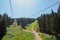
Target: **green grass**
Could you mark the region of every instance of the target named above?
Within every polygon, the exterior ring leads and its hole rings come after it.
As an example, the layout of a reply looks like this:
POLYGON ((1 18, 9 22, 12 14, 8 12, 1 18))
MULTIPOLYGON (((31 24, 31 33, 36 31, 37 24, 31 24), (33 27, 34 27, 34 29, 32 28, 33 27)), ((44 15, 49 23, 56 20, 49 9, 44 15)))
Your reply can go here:
POLYGON ((38 29, 38 21, 36 19, 35 22, 34 22, 28 26, 27 25, 26 30, 31 30, 32 27, 34 27, 34 30, 37 31, 38 29))
POLYGON ((41 40, 56 40, 56 37, 51 35, 40 33, 39 32, 39 36, 43 39, 41 40))
POLYGON ((40 30, 37 28, 39 28, 37 19, 33 24, 34 26, 34 30, 36 31, 40 30))
POLYGON ((26 32, 19 28, 21 27, 17 26, 13 27, 15 26, 9 26, 11 27, 7 28, 7 32, 5 36, 4 36, 2 40, 34 40, 34 35, 32 33, 28 32, 26 32))
POLYGON ((29 25, 26 27, 26 30, 31 30, 32 26, 33 28, 33 23, 29 25))

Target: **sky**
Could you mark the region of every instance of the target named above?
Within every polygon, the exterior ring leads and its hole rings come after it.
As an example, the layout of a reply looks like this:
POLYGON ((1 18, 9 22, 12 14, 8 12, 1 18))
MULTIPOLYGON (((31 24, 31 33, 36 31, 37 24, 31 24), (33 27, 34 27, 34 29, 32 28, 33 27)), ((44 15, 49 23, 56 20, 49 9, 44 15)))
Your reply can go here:
POLYGON ((4 14, 6 12, 7 13, 9 17, 16 18, 21 18, 22 17, 29 18, 27 17, 32 18, 36 18, 40 16, 42 14, 46 14, 51 13, 52 8, 54 11, 54 12, 58 12, 57 11, 59 4, 57 4, 54 6, 46 10, 45 10, 42 12, 37 13, 39 11, 50 6, 51 5, 59 1, 60 0, 11 0, 12 7, 13 11, 13 17, 12 15, 10 5, 9 0, 0 0, 0 14, 4 14), (35 14, 36 13, 36 15, 32 16, 31 15, 35 14))

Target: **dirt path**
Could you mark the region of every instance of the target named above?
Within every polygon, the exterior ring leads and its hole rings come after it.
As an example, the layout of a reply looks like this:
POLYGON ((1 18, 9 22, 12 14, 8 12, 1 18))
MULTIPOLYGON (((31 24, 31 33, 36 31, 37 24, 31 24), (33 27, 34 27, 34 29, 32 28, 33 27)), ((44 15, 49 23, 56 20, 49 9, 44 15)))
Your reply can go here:
POLYGON ((24 31, 33 33, 35 37, 35 40, 42 40, 38 34, 38 33, 34 31, 34 27, 32 27, 31 31, 25 30, 24 31))
POLYGON ((32 32, 35 36, 35 40, 42 40, 38 34, 38 33, 34 31, 34 28, 32 28, 32 32))

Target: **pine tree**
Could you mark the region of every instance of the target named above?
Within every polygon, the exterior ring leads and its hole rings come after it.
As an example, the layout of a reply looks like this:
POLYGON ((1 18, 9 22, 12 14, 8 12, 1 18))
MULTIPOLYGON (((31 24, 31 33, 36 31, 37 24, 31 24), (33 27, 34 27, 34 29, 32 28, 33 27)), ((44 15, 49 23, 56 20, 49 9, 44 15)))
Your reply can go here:
POLYGON ((60 19, 60 4, 57 12, 59 17, 60 19))

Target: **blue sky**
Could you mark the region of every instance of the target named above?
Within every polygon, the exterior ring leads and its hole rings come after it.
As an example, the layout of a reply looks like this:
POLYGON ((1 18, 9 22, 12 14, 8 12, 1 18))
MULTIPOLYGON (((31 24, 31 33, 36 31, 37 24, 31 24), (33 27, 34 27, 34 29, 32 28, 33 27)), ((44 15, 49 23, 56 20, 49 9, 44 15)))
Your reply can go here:
MULTIPOLYGON (((46 1, 42 0, 11 0, 12 4, 13 12, 13 18, 19 18, 24 17, 28 18, 30 16, 34 14, 40 10, 44 9, 44 8, 48 7, 53 4, 57 2, 58 1, 60 0, 44 0, 46 1)), ((6 12, 11 18, 12 16, 12 15, 10 7, 9 0, 0 0, 0 14, 4 14, 6 12)), ((56 5, 42 12, 40 12, 35 15, 29 18, 36 18, 40 16, 42 14, 51 13, 51 9, 52 9, 56 12, 59 5, 59 4, 56 5)))

